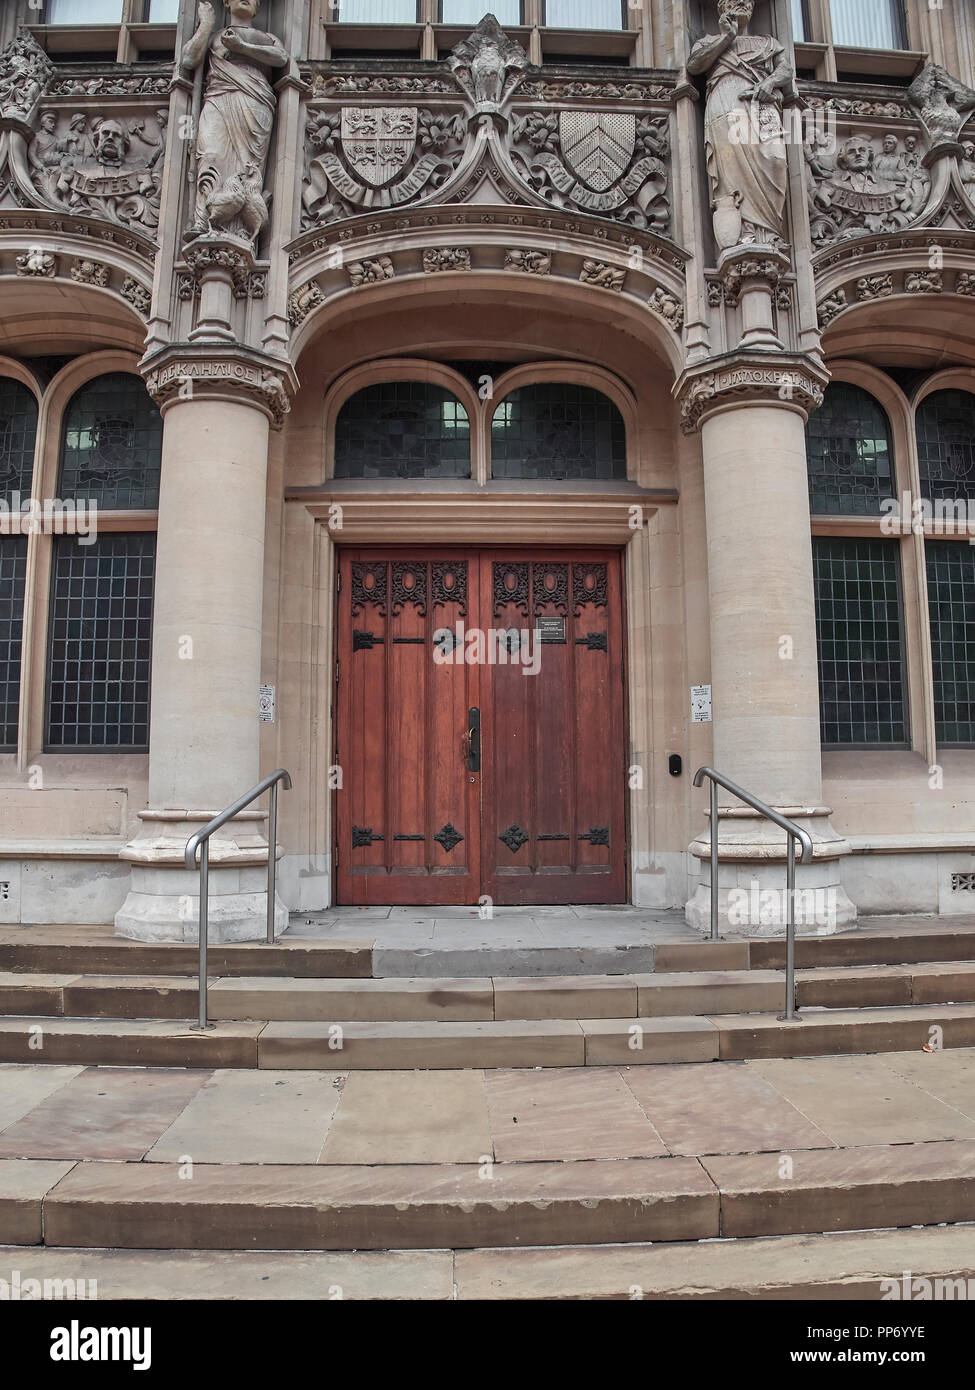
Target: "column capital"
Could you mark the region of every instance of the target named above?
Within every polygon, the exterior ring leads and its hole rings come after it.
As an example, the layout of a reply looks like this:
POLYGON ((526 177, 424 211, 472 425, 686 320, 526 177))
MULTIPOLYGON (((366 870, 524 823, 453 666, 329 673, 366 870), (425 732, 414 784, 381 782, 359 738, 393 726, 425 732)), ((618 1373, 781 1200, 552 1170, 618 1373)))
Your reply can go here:
POLYGON ((169 344, 147 355, 140 364, 148 390, 164 414, 178 400, 218 400, 247 405, 264 412, 274 428, 280 428, 297 388, 297 378, 291 364, 256 350, 230 344, 206 343, 169 344))
POLYGON ((674 395, 681 403, 681 424, 685 433, 693 433, 713 414, 741 405, 764 405, 781 406, 801 414, 804 419, 821 404, 830 375, 820 360, 803 353, 777 352, 773 358, 768 351, 741 352, 737 351, 709 358, 684 371, 674 386, 674 395))

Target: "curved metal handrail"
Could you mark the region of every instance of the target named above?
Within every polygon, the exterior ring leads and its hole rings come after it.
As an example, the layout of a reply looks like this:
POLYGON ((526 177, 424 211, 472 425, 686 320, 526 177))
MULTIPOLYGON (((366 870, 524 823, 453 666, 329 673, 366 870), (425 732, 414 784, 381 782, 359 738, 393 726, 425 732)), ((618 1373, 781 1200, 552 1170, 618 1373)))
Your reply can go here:
POLYGON ((212 1027, 207 1018, 207 952, 209 841, 213 833, 246 808, 267 790, 271 791, 268 834, 267 943, 273 945, 276 868, 277 791, 279 782, 287 789, 292 787, 290 773, 280 768, 270 774, 190 837, 184 851, 184 863, 190 871, 196 867, 198 850, 200 875, 199 894, 199 1022, 191 1027, 203 1030, 212 1027))
POLYGON ((711 873, 710 898, 711 940, 718 940, 718 812, 717 787, 721 786, 738 799, 787 832, 787 921, 786 944, 786 1005, 784 1014, 779 1017, 785 1021, 800 1021, 795 1002, 795 845, 797 840, 801 847, 799 863, 810 863, 813 857, 812 839, 807 831, 709 766, 701 766, 694 775, 693 786, 701 787, 706 777, 710 782, 710 857, 711 873))

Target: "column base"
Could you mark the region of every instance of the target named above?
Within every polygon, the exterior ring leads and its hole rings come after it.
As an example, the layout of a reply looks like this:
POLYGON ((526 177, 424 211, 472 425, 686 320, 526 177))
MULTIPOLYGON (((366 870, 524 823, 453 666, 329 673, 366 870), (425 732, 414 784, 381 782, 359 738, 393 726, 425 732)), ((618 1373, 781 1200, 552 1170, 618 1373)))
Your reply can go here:
MULTIPOLYGON (((120 857, 132 864, 129 893, 115 917, 115 934, 133 940, 197 944, 199 937, 199 871, 186 869, 183 855, 188 838, 217 814, 213 811, 167 811, 140 812, 142 827, 138 836, 121 851, 120 857)), ((267 939, 267 844, 260 832, 265 811, 243 811, 209 840, 208 943, 216 944, 267 939)), ((285 930, 289 919, 288 909, 277 898, 275 908, 275 933, 285 930)))
MULTIPOLYGON (((786 932, 788 909, 786 886, 786 849, 784 832, 747 807, 719 808, 718 931, 723 938, 782 937, 786 932)), ((810 834, 813 841, 813 862, 796 865, 796 935, 829 935, 856 925, 857 910, 841 882, 840 860, 850 853, 850 846, 829 825, 829 807, 776 807, 810 834)), ((710 899, 711 873, 709 840, 704 838, 693 841, 689 852, 701 861, 701 881, 685 907, 686 922, 707 937, 711 934, 710 899)))

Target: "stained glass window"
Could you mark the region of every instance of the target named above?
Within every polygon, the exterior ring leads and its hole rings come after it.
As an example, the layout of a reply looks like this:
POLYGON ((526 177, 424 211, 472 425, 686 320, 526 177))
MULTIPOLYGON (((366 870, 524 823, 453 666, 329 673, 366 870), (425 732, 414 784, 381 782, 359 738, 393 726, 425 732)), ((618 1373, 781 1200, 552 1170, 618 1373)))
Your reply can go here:
POLYGON ((125 373, 115 373, 98 377, 81 388, 72 399, 65 413, 59 484, 59 498, 95 501, 101 509, 156 508, 158 500, 162 437, 162 420, 140 377, 125 373))
POLYGON ((908 737, 905 691, 899 551, 899 542, 862 539, 813 538, 813 550, 822 740, 824 745, 905 745, 908 737))
POLYGON ((932 649, 936 735, 938 742, 946 744, 975 744, 975 549, 968 544, 949 541, 928 541, 925 548, 932 649))
POLYGON ((502 478, 577 479, 626 479, 626 443, 624 422, 616 405, 604 394, 592 388, 568 383, 538 383, 514 390, 498 404, 493 417, 491 439, 493 476, 502 478))
POLYGON ((24 384, 4 376, 0 381, 0 496, 13 506, 13 493, 19 493, 22 500, 26 500, 31 494, 38 410, 35 398, 24 384))
POLYGON ((827 387, 822 406, 810 415, 806 435, 810 509, 813 514, 842 515, 880 515, 882 499, 894 496, 891 435, 888 419, 880 404, 866 391, 850 383, 838 382, 827 387))
POLYGON ((26 568, 27 538, 20 536, 1 536, 0 541, 0 749, 16 748, 17 743, 24 597, 26 568))
POLYGON ((923 400, 916 410, 916 426, 921 490, 922 496, 928 499, 975 499, 975 395, 964 390, 946 390, 933 393, 923 400))
POLYGON ((416 381, 394 381, 368 386, 351 396, 340 408, 335 427, 335 476, 339 478, 457 478, 470 476, 470 422, 465 408, 449 391, 440 386, 416 381))
POLYGON ((77 749, 147 751, 148 737, 153 587, 156 537, 148 533, 111 533, 87 545, 72 536, 57 537, 54 544, 49 642, 47 746, 77 749))

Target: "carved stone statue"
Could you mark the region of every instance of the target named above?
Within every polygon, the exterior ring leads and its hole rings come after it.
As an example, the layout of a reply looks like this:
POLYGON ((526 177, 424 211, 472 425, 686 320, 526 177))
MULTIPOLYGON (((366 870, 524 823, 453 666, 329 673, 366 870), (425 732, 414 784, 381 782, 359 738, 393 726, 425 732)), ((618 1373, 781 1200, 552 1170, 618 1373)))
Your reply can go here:
POLYGON ((48 87, 54 68, 47 55, 37 44, 28 31, 22 29, 0 55, 0 118, 27 121, 31 120, 39 100, 48 87))
POLYGON ((263 180, 277 101, 268 74, 289 65, 289 56, 275 35, 251 27, 262 0, 228 0, 232 25, 214 34, 216 22, 213 4, 200 0, 197 31, 184 46, 181 57, 182 68, 201 72, 208 58, 206 87, 203 93, 196 146, 196 193, 194 214, 188 233, 193 238, 213 231, 228 232, 252 243, 268 219, 263 180))
POLYGON ((461 87, 474 103, 478 113, 490 113, 500 110, 505 100, 521 79, 524 69, 529 66, 528 57, 520 45, 506 35, 493 14, 487 14, 469 37, 456 45, 448 59, 448 63, 461 87))
POLYGON ((927 65, 913 82, 908 91, 909 99, 918 110, 933 147, 948 143, 956 143, 968 113, 975 107, 975 92, 953 77, 940 65, 932 63, 927 65))
POLYGON ((786 98, 796 98, 794 74, 782 46, 774 38, 747 35, 747 26, 754 12, 754 0, 718 0, 719 34, 706 36, 694 44, 686 66, 690 74, 708 73, 705 119, 705 142, 716 240, 721 249, 752 242, 776 246, 784 238, 787 183, 786 149, 781 113, 786 98))

